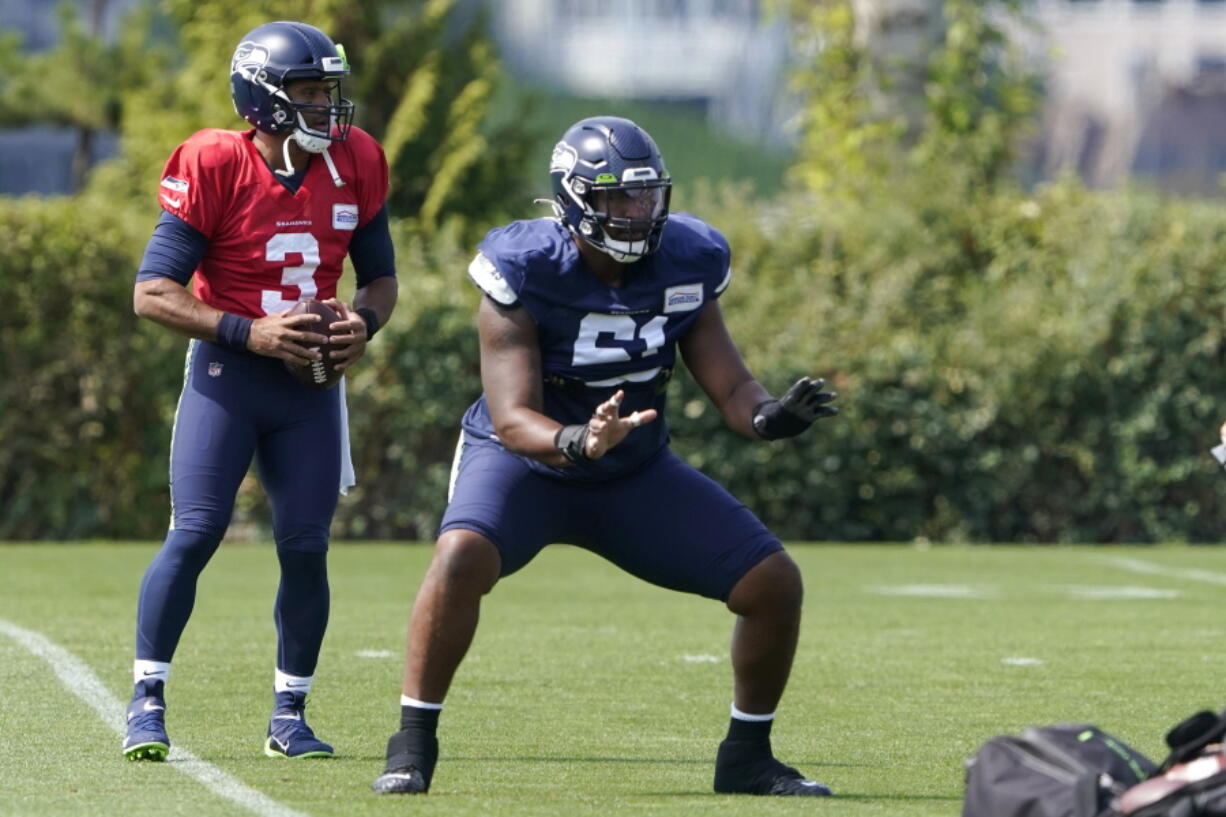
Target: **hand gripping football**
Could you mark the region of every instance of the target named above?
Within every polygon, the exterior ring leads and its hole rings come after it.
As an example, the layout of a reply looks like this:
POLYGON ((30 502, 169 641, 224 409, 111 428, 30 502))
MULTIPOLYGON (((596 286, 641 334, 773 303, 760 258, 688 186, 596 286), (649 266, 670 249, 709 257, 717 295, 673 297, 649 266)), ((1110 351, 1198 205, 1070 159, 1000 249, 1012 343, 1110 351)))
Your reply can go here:
MULTIPOLYGON (((301 365, 285 361, 286 369, 300 382, 309 387, 320 390, 331 388, 340 380, 342 373, 335 368, 332 354, 338 347, 328 342, 317 348, 322 354, 322 359, 306 365, 301 365)), ((328 336, 332 335, 330 328, 331 323, 342 320, 342 316, 324 303, 312 299, 299 302, 287 313, 291 316, 302 314, 314 314, 319 316, 320 320, 303 328, 308 331, 328 336)))

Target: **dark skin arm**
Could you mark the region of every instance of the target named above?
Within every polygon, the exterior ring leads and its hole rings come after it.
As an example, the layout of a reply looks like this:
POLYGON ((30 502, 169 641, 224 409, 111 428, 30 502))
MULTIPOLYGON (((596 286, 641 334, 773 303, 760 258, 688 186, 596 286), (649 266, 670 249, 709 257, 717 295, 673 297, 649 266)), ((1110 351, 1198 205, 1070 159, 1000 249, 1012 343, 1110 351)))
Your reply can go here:
POLYGON ((543 381, 536 325, 526 310, 521 308, 503 308, 487 297, 483 297, 478 310, 478 328, 482 383, 495 431, 502 445, 510 451, 555 466, 567 464, 567 459, 554 447, 554 438, 562 425, 543 414, 543 381))
POLYGON ((771 399, 771 395, 753 376, 746 366, 726 327, 718 301, 711 301, 705 305, 698 318, 679 344, 684 361, 692 376, 720 412, 727 426, 743 436, 756 440, 761 440, 751 426, 753 410, 761 403, 771 399))
MULTIPOLYGON (((223 313, 199 300, 183 286, 172 279, 160 277, 136 283, 134 288, 133 305, 136 314, 190 337, 211 341, 217 341, 217 326, 223 313)), ((324 336, 308 330, 318 319, 313 315, 286 316, 288 310, 253 320, 247 347, 251 352, 304 365, 321 357, 319 352, 307 347, 320 345, 327 340, 324 336)))
MULTIPOLYGON (((536 325, 527 311, 521 308, 504 309, 488 298, 483 298, 478 311, 478 326, 482 384, 497 437, 507 450, 536 459, 551 466, 566 466, 571 463, 555 448, 554 440, 562 424, 543 414, 543 376, 536 325)), ((622 440, 633 429, 656 418, 655 409, 619 416, 618 408, 623 395, 620 390, 598 407, 588 423, 590 430, 585 449, 589 459, 597 459, 622 440)))

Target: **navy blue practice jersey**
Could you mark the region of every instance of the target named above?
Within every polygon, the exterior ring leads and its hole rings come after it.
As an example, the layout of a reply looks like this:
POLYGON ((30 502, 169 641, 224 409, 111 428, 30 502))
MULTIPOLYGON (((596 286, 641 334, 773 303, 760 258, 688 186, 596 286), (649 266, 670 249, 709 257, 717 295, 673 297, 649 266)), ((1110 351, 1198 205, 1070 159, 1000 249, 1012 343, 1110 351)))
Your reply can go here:
MULTIPOLYGON (((552 217, 512 223, 488 232, 469 268, 469 278, 499 306, 525 308, 536 323, 544 378, 544 414, 564 424, 587 423, 597 406, 620 388, 625 391, 621 414, 655 407, 660 417, 635 430, 601 459, 558 469, 530 459, 533 469, 564 478, 593 481, 614 478, 636 469, 668 444, 664 385, 676 361, 676 343, 688 331, 706 303, 719 297, 731 281, 728 243, 717 230, 687 213, 670 214, 658 251, 627 266, 622 287, 609 287, 589 272, 567 227, 552 217)), ((496 439, 484 395, 465 413, 464 430, 481 439, 496 439)))

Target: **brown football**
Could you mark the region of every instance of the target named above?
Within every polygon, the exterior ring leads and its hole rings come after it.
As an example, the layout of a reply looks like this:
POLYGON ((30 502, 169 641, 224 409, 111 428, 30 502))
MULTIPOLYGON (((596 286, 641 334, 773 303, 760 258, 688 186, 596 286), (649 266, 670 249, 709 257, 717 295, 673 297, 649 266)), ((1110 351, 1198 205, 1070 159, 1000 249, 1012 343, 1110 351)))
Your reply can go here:
MULTIPOLYGON (((340 379, 343 373, 335 368, 331 353, 341 347, 328 343, 316 348, 322 353, 322 359, 304 366, 285 361, 286 368, 300 383, 315 389, 323 390, 333 387, 340 379)), ((341 315, 324 303, 312 299, 298 302, 288 313, 289 315, 314 314, 319 316, 321 320, 302 329, 327 336, 332 334, 330 328, 331 323, 342 320, 341 315)))

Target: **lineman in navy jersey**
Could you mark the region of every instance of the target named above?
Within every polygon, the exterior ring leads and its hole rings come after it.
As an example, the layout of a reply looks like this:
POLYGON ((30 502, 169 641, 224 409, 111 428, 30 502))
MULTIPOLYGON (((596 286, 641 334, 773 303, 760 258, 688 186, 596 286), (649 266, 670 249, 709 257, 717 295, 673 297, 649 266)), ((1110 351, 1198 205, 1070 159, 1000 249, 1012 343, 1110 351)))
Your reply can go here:
POLYGON ((679 349, 687 367, 732 429, 751 439, 768 440, 799 435, 817 418, 836 414, 821 380, 802 379, 777 401, 750 374, 725 328, 718 299, 730 282, 729 249, 720 233, 689 214, 668 214, 670 179, 652 138, 629 120, 599 116, 572 125, 553 151, 554 218, 516 222, 488 233, 468 275, 484 294, 478 312, 483 395, 465 414, 451 493, 433 560, 413 607, 408 634, 400 729, 389 739, 385 772, 374 782, 375 792, 408 794, 428 792, 438 755, 437 724, 445 695, 475 633, 481 597, 552 542, 583 546, 652 584, 721 600, 737 617, 732 646, 734 693, 729 731, 716 752, 714 786, 716 792, 823 797, 831 791, 773 757, 769 735, 796 649, 803 589, 799 571, 774 535, 726 490, 671 453, 664 418, 666 385, 679 349))
MULTIPOLYGON (((503 307, 522 306, 536 324, 545 384, 543 414, 565 425, 585 423, 618 386, 625 392, 621 413, 654 409, 662 415, 666 394, 663 388, 676 361, 676 346, 698 319, 704 304, 715 301, 730 282, 729 249, 719 232, 688 214, 672 214, 657 251, 644 257, 621 287, 610 287, 590 274, 568 227, 553 217, 515 223, 489 232, 470 267, 470 276, 488 297, 503 307)), ((600 458, 554 466, 530 456, 523 459, 530 468, 559 478, 593 481, 624 475, 643 464, 667 444, 668 432, 662 417, 626 438, 600 458)), ((465 413, 463 430, 480 439, 496 438, 485 395, 465 413)))

